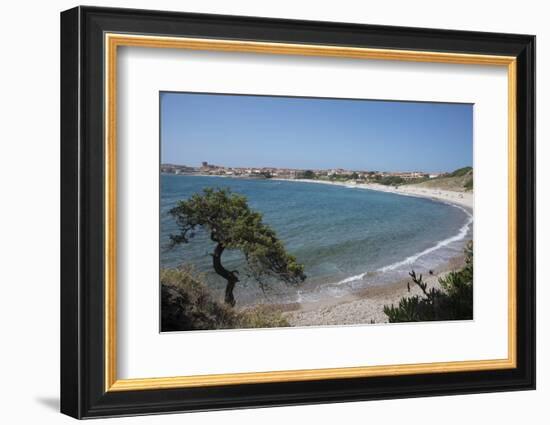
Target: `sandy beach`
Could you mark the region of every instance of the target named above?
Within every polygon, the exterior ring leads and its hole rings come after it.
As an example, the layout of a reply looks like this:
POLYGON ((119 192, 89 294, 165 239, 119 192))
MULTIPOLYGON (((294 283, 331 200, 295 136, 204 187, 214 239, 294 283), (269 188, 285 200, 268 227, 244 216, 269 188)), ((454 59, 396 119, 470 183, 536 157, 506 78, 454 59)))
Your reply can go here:
MULTIPOLYGON (((407 287, 409 278, 390 284, 372 286, 345 297, 317 303, 301 304, 297 309, 284 313, 291 326, 314 326, 387 323, 387 317, 383 311, 385 305, 397 305, 402 297, 411 296, 421 293, 420 289, 411 282, 410 293, 407 287)), ((396 187, 377 184, 356 184, 304 179, 291 180, 295 181, 342 186, 361 189, 367 189, 395 193, 401 195, 423 197, 435 200, 453 203, 465 207, 471 212, 473 208, 473 192, 458 192, 433 188, 420 187, 413 185, 405 185, 396 187)), ((432 274, 423 276, 429 287, 440 287, 438 279, 452 271, 461 269, 464 264, 464 256, 457 256, 432 274)))
MULTIPOLYGON (((410 196, 424 197, 425 198, 453 203, 473 210, 473 192, 462 192, 433 188, 429 188, 413 185, 390 186, 373 183, 361 183, 339 182, 323 180, 307 179, 294 179, 270 178, 275 181, 300 182, 338 186, 361 189, 366 189, 410 196)), ((215 177, 228 178, 243 178, 239 177, 219 175, 215 177)), ((199 176, 212 177, 206 174, 194 174, 199 176)))
POLYGON ((323 180, 303 179, 274 179, 272 180, 293 181, 340 186, 352 188, 365 189, 387 192, 410 196, 414 196, 449 202, 473 209, 473 192, 461 192, 445 190, 433 188, 428 188, 415 185, 389 186, 374 183, 358 184, 346 182, 335 182, 323 180))
MULTIPOLYGON (((406 296, 421 295, 421 290, 409 279, 404 279, 395 283, 383 285, 374 285, 346 297, 320 303, 302 304, 295 310, 284 313, 291 326, 315 326, 365 324, 378 323, 387 323, 388 319, 383 310, 385 305, 398 305, 401 298, 406 296), (407 281, 410 281, 410 293, 407 288, 407 281)), ((438 280, 453 270, 458 270, 464 266, 464 256, 455 258, 439 270, 434 271, 434 275, 424 275, 423 280, 428 283, 428 288, 440 288, 438 280)))

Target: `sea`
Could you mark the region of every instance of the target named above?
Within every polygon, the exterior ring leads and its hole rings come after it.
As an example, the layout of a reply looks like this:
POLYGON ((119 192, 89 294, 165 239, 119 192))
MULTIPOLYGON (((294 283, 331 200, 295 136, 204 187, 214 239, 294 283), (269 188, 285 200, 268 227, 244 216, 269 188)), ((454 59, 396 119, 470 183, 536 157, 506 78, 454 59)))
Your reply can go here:
POLYGON ((370 286, 389 284, 405 278, 412 269, 421 274, 438 269, 462 253, 467 240, 472 239, 472 212, 463 207, 430 199, 364 189, 353 186, 340 186, 306 182, 207 176, 162 174, 160 197, 160 263, 163 268, 187 265, 200 275, 216 296, 222 296, 226 281, 214 273, 210 254, 215 246, 206 232, 199 230, 189 243, 169 249, 169 235, 177 231, 176 224, 168 212, 175 204, 206 188, 227 188, 246 197, 251 208, 262 213, 264 222, 273 228, 289 253, 293 254, 304 267, 307 279, 297 287, 274 280, 261 288, 254 279, 246 277, 246 265, 243 255, 238 251, 225 251, 221 261, 227 269, 240 271, 240 280, 235 289, 237 304, 316 302, 343 297, 370 286))

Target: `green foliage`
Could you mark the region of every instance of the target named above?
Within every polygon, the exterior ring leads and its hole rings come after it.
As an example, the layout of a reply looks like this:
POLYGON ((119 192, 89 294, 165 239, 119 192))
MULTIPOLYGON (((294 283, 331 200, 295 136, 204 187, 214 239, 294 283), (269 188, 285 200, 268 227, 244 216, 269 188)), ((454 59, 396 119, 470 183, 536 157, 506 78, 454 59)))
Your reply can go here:
MULTIPOLYGON (((465 267, 458 271, 449 273, 444 277, 439 279, 442 290, 433 288, 429 289, 421 274, 418 277, 414 271, 410 273, 413 283, 421 289, 422 295, 415 295, 411 297, 403 297, 400 301, 398 306, 384 306, 384 312, 388 317, 390 323, 424 321, 459 320, 468 320, 473 318, 473 246, 470 240, 465 250, 465 267)), ((410 292, 410 283, 407 284, 410 292)))
POLYGON ((448 177, 460 177, 465 175, 471 172, 473 169, 473 168, 468 166, 466 167, 460 168, 450 173, 448 177))
POLYGON ((390 186, 397 186, 405 184, 415 184, 423 182, 429 180, 429 175, 422 175, 424 176, 409 179, 405 179, 399 176, 376 176, 375 179, 377 183, 390 186))
POLYGON ((329 180, 334 181, 339 181, 344 182, 350 180, 358 180, 360 175, 356 172, 352 172, 354 173, 344 174, 332 174, 329 176, 329 180))
POLYGON ((161 271, 161 331, 171 331, 205 329, 221 329, 234 327, 237 322, 237 318, 233 310, 227 306, 212 299, 205 285, 192 275, 190 269, 166 269, 161 271))
POLYGON ((403 184, 407 181, 401 177, 397 176, 386 176, 384 177, 380 177, 377 181, 379 184, 393 186, 403 184))
POLYGON ((161 331, 203 330, 243 328, 255 328, 284 327, 289 325, 281 313, 262 306, 255 307, 240 311, 230 307, 214 299, 207 287, 201 280, 201 276, 196 276, 189 267, 175 269, 161 269, 161 331))
POLYGON ((464 188, 467 190, 473 190, 473 177, 470 177, 464 184, 464 188))
POLYGON ((298 284, 305 280, 303 265, 299 264, 294 256, 287 253, 282 242, 276 236, 276 232, 262 221, 262 214, 249 208, 246 197, 232 193, 227 189, 217 189, 207 188, 201 193, 194 194, 191 198, 179 202, 169 212, 175 220, 178 227, 178 232, 170 235, 171 247, 184 243, 188 243, 194 236, 197 228, 204 228, 210 235, 210 239, 217 244, 212 254, 214 271, 228 281, 226 296, 226 303, 234 305, 233 290, 235 283, 239 281, 237 270, 226 270, 221 263, 221 257, 225 249, 234 250, 239 250, 244 254, 249 274, 257 280, 262 286, 267 278, 277 278, 287 283, 298 284))
POLYGON ((307 170, 302 172, 301 172, 298 174, 298 178, 305 179, 315 179, 316 177, 315 173, 311 170, 307 170))
POLYGON ((422 175, 422 176, 410 179, 406 181, 406 184, 416 184, 424 182, 430 180, 429 175, 422 175))

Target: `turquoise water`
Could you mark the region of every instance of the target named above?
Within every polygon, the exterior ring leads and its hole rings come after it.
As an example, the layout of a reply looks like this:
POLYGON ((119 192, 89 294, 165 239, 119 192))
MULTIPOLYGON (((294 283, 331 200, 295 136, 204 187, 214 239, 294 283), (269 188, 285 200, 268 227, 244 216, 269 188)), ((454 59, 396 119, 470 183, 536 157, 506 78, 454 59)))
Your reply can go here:
MULTIPOLYGON (((179 200, 185 199, 206 187, 228 188, 247 197, 251 207, 263 213, 264 221, 272 227, 290 252, 305 266, 306 280, 299 288, 292 288, 273 281, 270 290, 264 294, 254 281, 246 280, 243 273, 234 293, 239 304, 268 301, 285 302, 319 300, 328 296, 339 297, 372 284, 384 284, 406 276, 411 269, 421 272, 436 268, 462 252, 465 240, 471 238, 471 214, 463 208, 432 200, 356 188, 302 182, 178 175, 161 175, 161 214, 161 267, 172 267, 184 264, 193 264, 197 271, 205 273, 205 278, 213 291, 221 294, 225 281, 213 272, 210 254, 214 245, 204 232, 199 232, 189 244, 179 246, 172 250, 166 250, 170 233, 176 231, 175 222, 166 212, 179 200)), ((241 253, 228 251, 222 259, 226 268, 244 270, 244 262, 241 253)))

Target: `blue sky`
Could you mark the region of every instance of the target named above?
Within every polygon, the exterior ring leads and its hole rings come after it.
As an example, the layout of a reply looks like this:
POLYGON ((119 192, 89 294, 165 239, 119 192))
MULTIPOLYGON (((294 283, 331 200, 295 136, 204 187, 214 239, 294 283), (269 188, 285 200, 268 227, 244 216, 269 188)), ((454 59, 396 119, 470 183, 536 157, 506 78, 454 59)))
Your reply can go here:
POLYGON ((430 172, 449 171, 472 164, 473 123, 473 106, 469 104, 458 104, 382 101, 204 94, 162 92, 161 97, 161 162, 197 166, 203 161, 218 165, 237 167, 282 167, 306 169, 327 168, 343 168, 353 170, 410 171, 416 170, 430 172))

